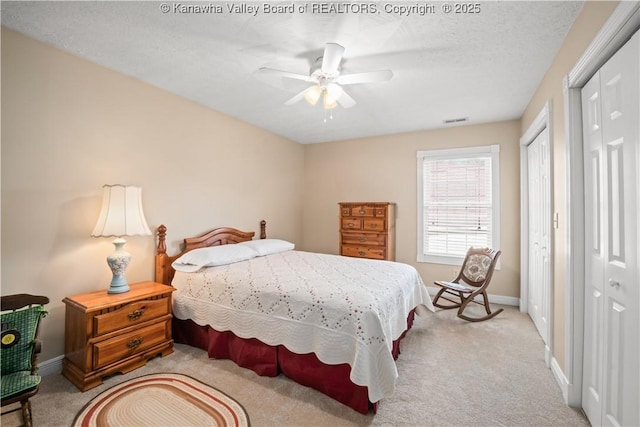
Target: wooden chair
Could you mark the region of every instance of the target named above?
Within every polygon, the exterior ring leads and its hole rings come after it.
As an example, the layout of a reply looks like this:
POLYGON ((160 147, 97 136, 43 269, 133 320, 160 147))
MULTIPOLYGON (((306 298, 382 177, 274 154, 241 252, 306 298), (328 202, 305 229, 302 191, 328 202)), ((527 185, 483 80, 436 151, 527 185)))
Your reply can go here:
POLYGON ((25 294, 17 294, 15 295, 1 296, 0 302, 1 335, 0 359, 1 367, 0 375, 1 389, 1 406, 3 407, 20 402, 20 406, 2 413, 2 415, 21 410, 25 426, 32 426, 32 420, 31 405, 29 399, 37 393, 41 378, 37 371, 37 356, 41 349, 41 343, 37 338, 40 320, 47 313, 42 305, 49 303, 49 297, 25 294))
POLYGON ((502 312, 502 308, 492 312, 489 303, 486 291, 492 277, 493 272, 501 251, 487 248, 475 248, 471 247, 467 253, 457 277, 450 282, 444 281, 435 281, 434 283, 441 288, 433 299, 434 306, 445 309, 458 308, 457 316, 465 320, 475 322, 489 319, 502 312), (486 316, 472 317, 463 314, 469 303, 484 305, 486 316), (437 302, 441 299, 446 300, 453 304, 444 304, 437 302), (478 302, 474 298, 482 296, 484 302, 478 302))

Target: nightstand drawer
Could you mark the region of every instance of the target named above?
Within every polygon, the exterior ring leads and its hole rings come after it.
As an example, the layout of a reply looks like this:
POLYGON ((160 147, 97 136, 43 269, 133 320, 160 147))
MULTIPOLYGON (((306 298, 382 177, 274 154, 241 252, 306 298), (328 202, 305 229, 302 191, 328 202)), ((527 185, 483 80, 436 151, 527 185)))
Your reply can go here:
POLYGON ((127 357, 143 351, 156 345, 166 342, 169 333, 170 323, 169 318, 165 321, 156 323, 152 325, 97 343, 93 347, 93 369, 98 369, 111 363, 119 361, 127 357))
POLYGON ((94 316, 94 337, 98 336, 157 318, 170 313, 171 311, 170 302, 170 298, 165 297, 160 299, 139 301, 125 305, 112 312, 94 316))

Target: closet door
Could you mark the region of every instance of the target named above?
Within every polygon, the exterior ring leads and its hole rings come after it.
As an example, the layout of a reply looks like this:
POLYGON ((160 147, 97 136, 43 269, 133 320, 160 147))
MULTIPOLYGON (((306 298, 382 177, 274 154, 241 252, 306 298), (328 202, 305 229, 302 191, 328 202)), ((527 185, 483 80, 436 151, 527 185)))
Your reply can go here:
POLYGON ((551 230, 550 223, 551 211, 550 188, 550 152, 548 130, 546 127, 527 148, 528 174, 528 199, 529 235, 529 274, 528 283, 527 310, 545 344, 549 345, 549 335, 550 267, 550 256, 551 230))
POLYGON ((640 330, 640 280, 638 251, 639 239, 638 219, 640 210, 640 187, 638 171, 640 167, 640 105, 640 34, 636 35, 618 51, 582 90, 585 175, 585 327, 583 381, 583 407, 592 425, 640 425, 640 357, 639 352, 640 330))

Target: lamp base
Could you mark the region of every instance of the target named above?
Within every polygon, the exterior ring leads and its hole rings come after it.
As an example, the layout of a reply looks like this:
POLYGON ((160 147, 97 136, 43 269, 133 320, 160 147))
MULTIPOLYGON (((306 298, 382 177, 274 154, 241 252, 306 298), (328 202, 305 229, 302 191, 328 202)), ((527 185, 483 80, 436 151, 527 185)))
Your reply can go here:
POLYGON ((128 283, 125 274, 126 269, 130 263, 131 255, 123 249, 123 248, 127 240, 120 238, 115 238, 112 243, 115 245, 116 251, 107 257, 107 262, 111 270, 113 275, 108 292, 109 294, 118 293, 123 293, 129 291, 128 283))

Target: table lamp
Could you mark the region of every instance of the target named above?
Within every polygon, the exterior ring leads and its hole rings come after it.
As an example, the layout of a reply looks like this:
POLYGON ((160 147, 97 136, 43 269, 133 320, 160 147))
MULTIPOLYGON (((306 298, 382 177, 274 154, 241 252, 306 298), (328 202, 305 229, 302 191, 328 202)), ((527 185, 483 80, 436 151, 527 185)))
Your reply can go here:
POLYGON ((146 235, 152 235, 144 216, 140 187, 119 185, 103 185, 103 195, 102 206, 100 214, 91 236, 96 237, 105 237, 116 236, 113 242, 116 251, 107 257, 107 262, 113 274, 108 293, 120 293, 127 292, 129 288, 125 273, 132 256, 124 250, 125 240, 121 236, 146 235))

